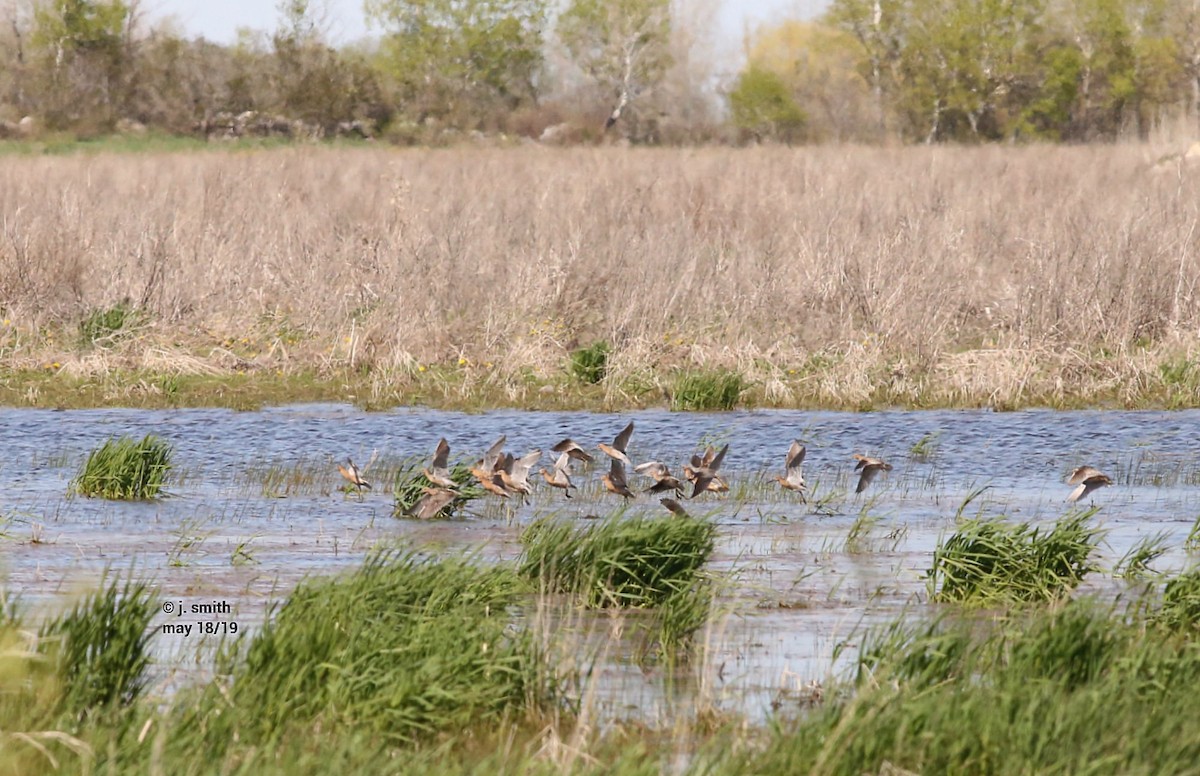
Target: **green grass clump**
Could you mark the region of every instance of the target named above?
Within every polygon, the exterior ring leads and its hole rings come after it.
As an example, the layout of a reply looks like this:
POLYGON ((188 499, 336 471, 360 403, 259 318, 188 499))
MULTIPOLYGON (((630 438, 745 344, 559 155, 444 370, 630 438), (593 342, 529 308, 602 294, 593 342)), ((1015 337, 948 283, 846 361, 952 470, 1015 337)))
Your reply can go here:
POLYGON ((727 773, 868 773, 899 772, 940 773, 1191 773, 1200 759, 1200 695, 1193 690, 1200 679, 1200 652, 1188 643, 1085 601, 1074 601, 1058 611, 1038 610, 989 625, 962 618, 918 626, 896 625, 865 643, 858 683, 828 696, 833 700, 796 721, 780 725, 765 750, 728 763, 727 773))
POLYGON ((479 568, 461 559, 441 560, 387 551, 373 556, 349 575, 303 582, 256 636, 242 640, 221 659, 232 679, 229 690, 212 688, 198 707, 224 708, 220 718, 204 719, 213 746, 226 746, 235 732, 243 743, 273 744, 300 731, 337 726, 399 745, 474 729, 485 729, 522 712, 536 712, 554 701, 530 634, 514 627, 512 611, 525 587, 511 568, 479 568))
POLYGON ((550 517, 540 519, 525 530, 520 538, 524 547, 518 572, 524 577, 539 582, 548 590, 579 595, 589 607, 651 607, 661 605, 673 596, 688 590, 699 581, 701 569, 713 551, 716 527, 711 521, 695 518, 658 518, 614 516, 580 530, 574 523, 550 517))
POLYGON ((93 346, 111 344, 123 334, 136 322, 137 312, 126 300, 108 308, 95 309, 80 321, 79 328, 81 342, 85 346, 93 346))
POLYGON ((577 349, 571 352, 569 368, 572 375, 581 381, 588 384, 598 384, 603 380, 607 372, 607 366, 610 353, 610 347, 607 342, 598 341, 587 347, 577 349))
POLYGON ((70 612, 43 625, 39 639, 43 648, 51 653, 61 683, 66 709, 74 714, 89 715, 117 705, 129 705, 139 698, 145 686, 147 668, 150 661, 151 621, 157 609, 157 601, 144 582, 127 581, 122 584, 114 582, 86 596, 70 612))
POLYGON ((671 410, 676 411, 693 411, 730 410, 735 407, 747 385, 739 373, 726 370, 696 371, 685 372, 677 377, 671 396, 671 410))
MULTIPOLYGON (((398 471, 393 491, 394 501, 393 517, 404 517, 424 495, 424 488, 434 486, 416 465, 398 471)), ((477 483, 467 464, 460 462, 450 466, 450 478, 456 483, 458 496, 439 513, 448 517, 453 515, 469 501, 483 496, 485 492, 477 483)))
POLYGON ((101 446, 90 453, 83 467, 70 485, 70 491, 89 497, 97 496, 115 500, 135 500, 156 498, 163 489, 166 477, 171 468, 172 448, 167 442, 153 435, 148 435, 139 441, 129 437, 108 440, 101 446))
POLYGON ((935 550, 933 565, 926 575, 932 600, 984 606, 1003 604, 1052 601, 1077 586, 1086 574, 1096 570, 1092 557, 1097 547, 1100 530, 1085 524, 1095 513, 1096 509, 1070 514, 1058 520, 1049 531, 1029 525, 986 519, 960 520, 959 530, 935 550))
POLYGON ((1130 580, 1142 579, 1154 572, 1149 565, 1169 550, 1168 536, 1164 531, 1154 535, 1145 536, 1132 546, 1118 562, 1114 568, 1114 576, 1130 580))
POLYGON ((1200 569, 1194 569, 1181 574, 1167 582, 1164 588, 1161 605, 1154 615, 1154 620, 1159 624, 1173 630, 1182 630, 1195 631, 1200 624, 1200 569))

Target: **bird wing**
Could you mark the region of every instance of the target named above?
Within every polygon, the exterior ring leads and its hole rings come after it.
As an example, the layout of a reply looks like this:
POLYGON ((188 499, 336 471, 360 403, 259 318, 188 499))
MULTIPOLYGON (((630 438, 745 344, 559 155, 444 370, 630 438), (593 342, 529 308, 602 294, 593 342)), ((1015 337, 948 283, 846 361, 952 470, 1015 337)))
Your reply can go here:
POLYGON ((561 451, 561 452, 554 465, 554 469, 559 473, 565 477, 569 476, 570 472, 570 451, 561 451))
POLYGON ((729 448, 728 442, 711 461, 707 467, 709 470, 714 472, 718 470, 729 448))
MULTIPOLYGON (((856 488, 856 493, 862 493, 876 476, 879 470, 878 466, 870 465, 865 465, 862 469, 857 487, 856 488)), ((860 462, 861 466, 864 462, 860 462)))
POLYGON ((417 504, 414 509, 414 513, 418 519, 425 520, 433 518, 447 506, 457 495, 452 491, 441 489, 427 489, 426 494, 417 504))
POLYGON ((609 476, 613 484, 622 488, 627 488, 624 464, 619 460, 614 458, 611 463, 609 476))
POLYGON ((480 468, 486 471, 493 470, 500 457, 502 449, 506 441, 506 435, 501 435, 484 454, 480 468))
POLYGON ((650 461, 638 465, 634 467, 634 471, 640 474, 654 478, 656 480, 660 480, 669 475, 669 469, 664 463, 657 461, 650 461))
POLYGON ((800 468, 805 458, 807 448, 798 441, 793 441, 785 459, 785 467, 790 476, 791 470, 800 468))
POLYGON ((542 449, 536 449, 519 458, 512 462, 510 454, 510 463, 509 474, 514 480, 521 481, 526 481, 531 468, 538 463, 542 455, 542 449))
POLYGON ((1098 470, 1090 466, 1081 466, 1074 470, 1067 480, 1067 484, 1076 485, 1083 483, 1090 478, 1094 477, 1101 474, 1098 470))
POLYGON ((634 430, 634 422, 630 421, 628 425, 614 438, 613 447, 621 452, 625 452, 631 437, 634 430))
POLYGON ((449 444, 445 438, 441 438, 438 444, 432 462, 432 469, 436 470, 448 468, 448 457, 450 450, 449 444))
POLYGON ((660 503, 673 514, 682 517, 688 517, 689 515, 685 509, 677 500, 669 498, 660 498, 660 503))

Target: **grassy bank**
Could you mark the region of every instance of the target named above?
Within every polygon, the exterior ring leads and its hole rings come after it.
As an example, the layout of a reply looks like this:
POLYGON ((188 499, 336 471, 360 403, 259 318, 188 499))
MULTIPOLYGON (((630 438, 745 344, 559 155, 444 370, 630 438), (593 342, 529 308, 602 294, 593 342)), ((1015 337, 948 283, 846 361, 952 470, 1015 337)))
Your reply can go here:
MULTIPOLYGON (((843 677, 758 723, 703 707, 704 697, 655 723, 595 718, 594 687, 612 656, 624 661, 641 615, 658 607, 664 619, 695 616, 698 606, 672 604, 707 555, 714 527, 671 517, 648 519, 615 513, 577 532, 543 522, 526 537, 527 555, 516 565, 393 551, 378 551, 352 572, 303 581, 273 611, 262 629, 223 642, 213 674, 164 696, 152 679, 159 601, 145 584, 117 581, 82 596, 73 607, 33 628, 20 607, 5 606, 0 628, 0 774, 222 773, 648 774, 1079 773, 1191 773, 1200 754, 1200 659, 1196 572, 1155 580, 1127 604, 1062 597, 1008 597, 1021 605, 983 610, 951 604, 917 605, 891 624, 853 635, 856 656, 843 677), (619 576, 626 598, 590 595, 598 580, 611 592, 619 576)), ((701 667, 682 659, 658 679, 667 687, 701 667)), ((992 543, 998 557, 1027 558, 1024 533, 1013 544, 992 543)), ((962 540, 949 538, 934 559, 962 550, 962 540)), ((975 522, 966 521, 961 535, 980 533, 975 522)), ((1033 543, 1062 544, 1048 533, 1033 543)))
POLYGON ((510 149, 399 150, 356 147, 9 158, 0 176, 0 402, 36 406, 214 404, 245 406, 278 401, 347 400, 370 406, 418 403, 449 407, 511 406, 617 408, 651 404, 691 409, 755 406, 864 408, 883 406, 1200 406, 1200 171, 1154 171, 1158 148, 1111 146, 1086 148, 510 149))

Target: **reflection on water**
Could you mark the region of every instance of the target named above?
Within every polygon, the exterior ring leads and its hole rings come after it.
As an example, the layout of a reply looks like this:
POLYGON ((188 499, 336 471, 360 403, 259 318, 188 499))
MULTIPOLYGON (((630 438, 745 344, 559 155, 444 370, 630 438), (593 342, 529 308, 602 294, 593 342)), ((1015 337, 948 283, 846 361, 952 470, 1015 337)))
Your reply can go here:
MULTIPOLYGON (((925 600, 924 573, 935 545, 970 491, 989 487, 967 510, 1037 521, 1062 515, 1070 489, 1062 480, 1076 465, 1089 464, 1113 476, 1118 485, 1097 492, 1109 565, 1142 536, 1164 532, 1176 550, 1154 564, 1161 571, 1184 566, 1183 541, 1199 514, 1200 412, 1036 411, 1009 413, 954 411, 852 413, 781 411, 693 414, 647 411, 619 415, 506 411, 470 415, 418 409, 369 414, 348 406, 291 406, 249 413, 220 410, 107 410, 73 411, 0 410, 0 530, 9 591, 37 610, 95 582, 106 570, 132 568, 156 581, 164 597, 183 602, 229 600, 243 629, 261 622, 268 601, 281 597, 304 575, 351 567, 378 543, 473 554, 485 560, 517 556, 519 526, 550 510, 577 516, 617 504, 592 484, 571 502, 543 487, 529 505, 511 510, 494 499, 473 503, 466 519, 428 524, 393 519, 386 480, 361 499, 343 496, 334 462, 349 455, 362 464, 379 450, 380 462, 430 454, 441 435, 450 440, 453 456, 476 456, 503 432, 517 454, 570 436, 588 445, 610 440, 630 417, 637 422, 629 452, 635 462, 656 458, 678 466, 702 443, 731 444, 722 470, 733 485, 732 497, 699 499, 688 508, 711 515, 722 526, 714 568, 732 574, 708 633, 702 683, 706 697, 720 706, 757 716, 813 680, 826 679, 835 652, 852 659, 861 623, 882 621, 925 600), (131 504, 65 497, 68 483, 89 450, 110 436, 152 433, 173 443, 178 472, 168 500, 131 504), (808 444, 805 473, 815 500, 805 505, 772 484, 793 437, 808 444), (853 452, 882 456, 895 467, 858 498, 853 494, 853 452), (278 499, 261 482, 270 468, 304 473, 307 484, 278 499), (846 540, 864 505, 879 521, 862 540, 846 540)), ((655 677, 626 660, 609 659, 598 672, 606 713, 655 719, 672 701, 655 677)), ((163 687, 174 686, 196 671, 196 637, 158 636, 163 687)), ((600 466, 576 475, 581 484, 598 482, 600 466)), ((632 508, 662 511, 648 496, 632 508)), ((1116 584, 1097 577, 1093 589, 1116 584)))

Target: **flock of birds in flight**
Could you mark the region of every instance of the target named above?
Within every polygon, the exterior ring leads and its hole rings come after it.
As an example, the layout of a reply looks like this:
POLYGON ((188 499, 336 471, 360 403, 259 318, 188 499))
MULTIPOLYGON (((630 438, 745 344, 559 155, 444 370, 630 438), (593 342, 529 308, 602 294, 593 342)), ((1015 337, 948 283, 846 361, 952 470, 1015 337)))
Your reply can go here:
MULTIPOLYGON (((626 452, 634 430, 634 424, 631 420, 610 444, 598 443, 597 448, 611 459, 608 473, 600 477, 606 490, 627 499, 635 498, 637 494, 629 487, 626 467, 654 481, 641 492, 674 495, 661 498, 660 503, 675 515, 686 516, 687 512, 679 501, 690 483, 692 499, 706 492, 727 492, 730 487, 718 471, 729 449, 728 443, 718 450, 709 445, 703 454, 695 454, 682 468, 683 480, 672 475, 667 464, 656 460, 635 465, 626 452)), ((514 495, 524 498, 534 493, 530 475, 544 453, 538 448, 518 458, 503 449, 507 439, 503 434, 469 470, 485 491, 507 499, 514 495)), ((432 485, 423 488, 423 495, 406 513, 420 519, 432 519, 460 495, 459 484, 452 478, 449 463, 450 445, 444 437, 438 443, 430 466, 421 472, 432 485)), ((539 472, 548 486, 563 490, 567 498, 578 488, 571 479, 572 460, 590 464, 595 458, 582 446, 568 437, 550 448, 559 455, 551 469, 541 468, 539 472)), ((774 478, 783 489, 799 493, 806 501, 807 487, 801 470, 807 448, 798 441, 792 441, 785 457, 783 474, 774 478)), ((1076 503, 1101 487, 1113 484, 1112 479, 1089 465, 1075 468, 1067 480, 1068 484, 1077 486, 1066 500, 1076 503)), ((891 471, 893 467, 881 459, 854 453, 855 469, 860 474, 855 492, 862 493, 881 471, 891 471)), ((353 461, 347 457, 346 465, 337 465, 341 475, 360 492, 371 487, 353 461)))

